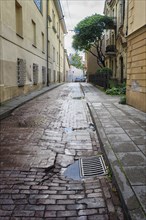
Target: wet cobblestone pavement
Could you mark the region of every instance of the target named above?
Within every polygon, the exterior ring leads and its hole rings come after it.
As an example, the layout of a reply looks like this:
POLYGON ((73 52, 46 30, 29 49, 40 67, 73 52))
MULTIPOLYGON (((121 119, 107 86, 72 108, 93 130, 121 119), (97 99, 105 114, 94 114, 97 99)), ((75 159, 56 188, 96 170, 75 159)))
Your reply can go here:
POLYGON ((63 85, 35 99, 16 109, 11 116, 1 121, 0 128, 1 147, 0 148, 0 219, 5 220, 23 220, 58 219, 62 220, 66 219, 71 220, 123 220, 124 218, 120 202, 114 187, 110 181, 109 176, 94 177, 78 180, 70 179, 64 175, 64 171, 72 164, 80 158, 98 155, 101 153, 100 145, 96 133, 91 125, 93 123, 90 116, 85 100, 78 83, 63 85))

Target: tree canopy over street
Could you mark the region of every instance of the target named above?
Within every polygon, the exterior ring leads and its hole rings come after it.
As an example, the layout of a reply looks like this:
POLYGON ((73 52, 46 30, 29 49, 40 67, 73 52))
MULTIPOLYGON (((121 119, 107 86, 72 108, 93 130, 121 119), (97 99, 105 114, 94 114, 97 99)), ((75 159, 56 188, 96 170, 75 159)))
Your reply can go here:
POLYGON ((79 69, 83 69, 82 57, 76 52, 76 53, 72 55, 70 62, 71 65, 74 66, 79 69))
POLYGON ((73 37, 73 43, 72 45, 75 50, 83 51, 87 51, 91 53, 97 58, 97 62, 100 67, 105 67, 105 62, 104 55, 102 51, 102 47, 103 31, 106 29, 112 28, 113 26, 113 22, 112 18, 105 16, 97 14, 94 14, 94 15, 87 17, 79 22, 76 26, 74 30, 75 31, 75 35, 73 37), (94 53, 92 50, 93 47, 97 49, 96 50, 97 53, 94 53))

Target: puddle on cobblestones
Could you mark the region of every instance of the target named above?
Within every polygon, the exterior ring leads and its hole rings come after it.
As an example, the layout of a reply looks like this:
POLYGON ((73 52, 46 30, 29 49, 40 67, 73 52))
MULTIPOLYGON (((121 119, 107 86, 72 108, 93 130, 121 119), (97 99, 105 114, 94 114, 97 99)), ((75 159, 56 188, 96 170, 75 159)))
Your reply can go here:
POLYGON ((74 180, 81 180, 80 173, 79 165, 79 161, 76 161, 75 163, 69 166, 68 167, 65 171, 64 174, 65 177, 70 178, 74 180))
POLYGON ((65 127, 67 128, 64 128, 64 130, 66 133, 70 133, 73 132, 73 128, 69 127, 65 127))
POLYGON ((79 100, 84 99, 84 96, 72 96, 72 99, 79 100))
POLYGON ((64 176, 70 178, 74 180, 80 180, 86 178, 97 176, 100 176, 107 175, 107 169, 102 155, 98 155, 98 156, 87 157, 85 158, 81 158, 73 164, 70 165, 64 172, 64 176))

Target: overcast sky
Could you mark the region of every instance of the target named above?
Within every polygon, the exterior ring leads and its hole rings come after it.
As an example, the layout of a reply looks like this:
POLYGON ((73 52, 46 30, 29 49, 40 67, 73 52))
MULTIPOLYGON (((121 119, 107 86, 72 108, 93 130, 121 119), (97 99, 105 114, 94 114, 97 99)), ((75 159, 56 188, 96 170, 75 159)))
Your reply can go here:
POLYGON ((74 32, 72 31, 78 22, 79 22, 83 19, 88 16, 90 16, 96 13, 99 14, 103 14, 104 4, 105 0, 60 0, 65 18, 65 20, 67 28, 68 33, 65 38, 65 48, 67 49, 68 53, 74 53, 74 51, 72 48, 72 35, 73 37, 74 32))

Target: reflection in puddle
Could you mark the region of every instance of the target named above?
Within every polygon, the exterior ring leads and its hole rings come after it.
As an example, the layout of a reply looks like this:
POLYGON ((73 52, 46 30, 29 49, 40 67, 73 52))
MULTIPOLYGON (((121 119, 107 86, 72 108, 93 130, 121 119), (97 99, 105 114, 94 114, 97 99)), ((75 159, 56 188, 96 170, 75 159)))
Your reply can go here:
POLYGON ((74 180, 80 180, 81 179, 80 175, 79 162, 80 161, 76 161, 75 163, 71 165, 65 170, 64 175, 66 177, 70 178, 74 180))
POLYGON ((70 133, 74 130, 70 127, 66 127, 68 128, 64 128, 64 130, 66 133, 70 133))

